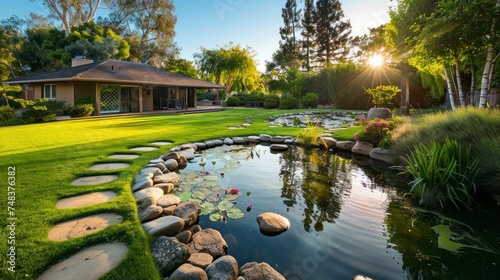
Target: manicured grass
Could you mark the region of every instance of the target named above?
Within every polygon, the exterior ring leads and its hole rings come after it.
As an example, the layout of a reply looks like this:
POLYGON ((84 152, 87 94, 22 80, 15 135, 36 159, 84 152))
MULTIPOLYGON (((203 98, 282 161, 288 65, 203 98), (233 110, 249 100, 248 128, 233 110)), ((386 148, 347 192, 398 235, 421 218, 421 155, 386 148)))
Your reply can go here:
MULTIPOLYGON (((129 252, 118 268, 109 273, 104 279, 160 279, 149 251, 151 240, 144 232, 138 219, 136 204, 130 188, 133 176, 150 160, 159 156, 178 144, 228 136, 268 134, 275 135, 296 135, 301 129, 290 127, 270 128, 264 121, 267 117, 292 111, 249 109, 235 109, 222 112, 180 115, 149 115, 86 119, 8 127, 0 127, 0 148, 2 188, 0 190, 3 205, 0 212, 0 219, 7 222, 7 171, 9 166, 16 166, 15 206, 16 228, 15 232, 16 260, 15 275, 7 271, 7 262, 2 262, 0 269, 0 279, 34 279, 52 265, 74 254, 85 247, 107 241, 122 241, 129 245, 129 252), (51 241, 47 238, 49 230, 58 223, 75 218, 103 212, 113 212, 123 216, 123 222, 91 235, 62 242, 51 241), (54 206, 60 198, 83 194, 103 190, 110 190, 117 193, 118 197, 109 202, 93 206, 74 209, 58 209, 54 206), (131 153, 128 148, 146 145, 155 141, 170 141, 175 144, 161 147, 158 151, 148 152, 133 152, 143 156, 134 160, 113 160, 106 157, 115 153, 131 153), (71 186, 70 182, 78 177, 97 174, 118 174, 119 179, 110 183, 93 186, 71 186), (87 170, 92 164, 105 162, 131 162, 131 167, 113 172, 87 170), (247 117, 254 123, 246 129, 228 130, 227 125, 241 125, 247 117)), ((7 239, 9 232, 2 229, 0 252, 4 257, 8 252, 7 239)))

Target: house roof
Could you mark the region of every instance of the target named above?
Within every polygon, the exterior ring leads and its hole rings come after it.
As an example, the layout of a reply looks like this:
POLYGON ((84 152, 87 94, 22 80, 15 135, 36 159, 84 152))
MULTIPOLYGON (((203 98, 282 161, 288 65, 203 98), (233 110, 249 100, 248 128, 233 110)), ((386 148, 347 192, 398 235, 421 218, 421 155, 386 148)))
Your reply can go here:
POLYGON ((153 85, 164 86, 192 87, 203 88, 224 88, 225 86, 189 77, 151 66, 146 64, 110 59, 109 60, 82 65, 50 72, 36 73, 5 81, 2 83, 11 84, 17 84, 66 81, 92 81, 104 83, 109 82, 117 83, 153 85))

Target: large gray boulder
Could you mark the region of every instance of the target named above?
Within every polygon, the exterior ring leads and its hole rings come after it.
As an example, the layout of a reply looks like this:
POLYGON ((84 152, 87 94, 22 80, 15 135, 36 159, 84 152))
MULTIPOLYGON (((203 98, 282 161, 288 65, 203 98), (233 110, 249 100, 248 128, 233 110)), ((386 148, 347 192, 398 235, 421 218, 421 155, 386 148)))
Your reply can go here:
POLYGON ((351 151, 354 146, 356 143, 353 141, 337 141, 336 143, 336 147, 337 149, 347 151, 351 151))
POLYGON ((137 191, 133 194, 136 199, 137 202, 140 203, 147 199, 152 199, 153 201, 157 201, 160 197, 164 195, 163 189, 152 187, 148 188, 137 191))
POLYGON ((395 165, 400 164, 399 160, 398 155, 395 151, 391 149, 387 149, 379 148, 378 147, 372 149, 369 154, 370 158, 390 164, 395 165))
POLYGON ((185 225, 188 226, 192 225, 197 222, 198 219, 201 212, 201 206, 198 202, 194 201, 187 201, 179 204, 174 211, 173 215, 178 217, 184 220, 185 221, 185 225))
POLYGON ((185 263, 175 270, 172 274, 168 279, 171 280, 207 280, 209 279, 205 271, 201 268, 192 265, 188 263, 185 263))
POLYGON ((181 232, 185 225, 184 220, 174 216, 164 216, 143 224, 142 225, 146 232, 151 236, 160 236, 158 235, 174 236, 180 232, 181 232))
MULTIPOLYGON (((169 171, 173 171, 177 170, 179 165, 178 160, 173 159, 169 159, 167 160, 166 160, 164 165, 169 171)), ((180 158, 179 159, 180 161, 180 158)))
POLYGON ((192 238, 192 243, 188 244, 190 248, 192 253, 198 252, 207 253, 211 255, 215 259, 216 259, 225 255, 228 247, 226 242, 223 238, 221 234, 216 230, 208 228, 198 232, 194 234, 192 238))
POLYGON ((246 280, 285 280, 285 278, 268 264, 264 262, 260 263, 248 263, 241 267, 240 275, 246 280))
POLYGON ((327 149, 335 148, 336 146, 336 142, 337 142, 334 138, 330 137, 320 137, 318 140, 318 145, 327 149))
POLYGON ((204 253, 192 253, 189 259, 188 258, 188 263, 193 264, 191 265, 197 266, 204 269, 213 262, 213 258, 210 254, 204 253))
POLYGON ((227 255, 229 256, 223 256, 216 260, 204 269, 211 280, 236 280, 238 276, 238 263, 234 257, 227 255))
POLYGON ((163 212, 163 208, 159 206, 151 205, 139 213, 139 218, 141 222, 146 222, 154 219, 160 216, 161 216, 162 212, 163 212))
POLYGON ((369 156, 371 151, 374 147, 374 145, 370 143, 362 141, 357 141, 356 143, 351 150, 353 154, 356 154, 365 156, 369 156))
POLYGON ((176 205, 180 204, 181 201, 180 198, 174 195, 165 195, 161 197, 156 201, 156 205, 160 206, 164 208, 172 205, 176 205))
POLYGON ((152 246, 152 255, 154 259, 156 265, 162 276, 165 277, 170 276, 174 271, 188 260, 190 255, 190 251, 188 247, 184 244, 180 243, 177 239, 170 237, 160 236, 155 242, 152 246))
MULTIPOLYGON (((153 186, 153 182, 150 178, 146 177, 144 177, 134 182, 136 183, 132 184, 132 192, 134 192, 143 189, 148 188, 153 186)), ((150 174, 149 172, 148 174, 150 174)))
POLYGON ((186 158, 187 160, 191 160, 195 158, 195 150, 193 148, 189 148, 187 149, 186 149, 179 151, 180 156, 182 156, 186 158))

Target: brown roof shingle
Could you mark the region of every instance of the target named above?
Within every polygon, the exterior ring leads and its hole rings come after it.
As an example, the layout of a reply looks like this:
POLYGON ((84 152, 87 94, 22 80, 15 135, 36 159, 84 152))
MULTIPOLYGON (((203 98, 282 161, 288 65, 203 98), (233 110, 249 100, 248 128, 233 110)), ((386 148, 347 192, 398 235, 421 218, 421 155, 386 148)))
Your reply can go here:
POLYGON ((172 86, 185 87, 210 88, 224 88, 224 86, 174 73, 145 64, 118 60, 110 59, 102 62, 98 62, 49 72, 37 73, 9 80, 3 82, 9 84, 18 84, 38 82, 75 81, 87 81, 124 83, 135 84, 172 86))

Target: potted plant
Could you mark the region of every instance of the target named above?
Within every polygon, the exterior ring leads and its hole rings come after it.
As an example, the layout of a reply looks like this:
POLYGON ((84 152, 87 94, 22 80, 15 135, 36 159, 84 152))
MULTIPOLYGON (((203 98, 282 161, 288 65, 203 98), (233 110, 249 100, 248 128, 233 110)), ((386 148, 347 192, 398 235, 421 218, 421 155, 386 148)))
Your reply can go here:
POLYGON ((372 101, 375 107, 370 109, 368 113, 368 119, 373 119, 377 118, 384 119, 391 117, 391 111, 386 107, 391 101, 393 97, 401 91, 398 87, 390 85, 381 85, 374 88, 364 89, 366 93, 372 96, 372 101))

